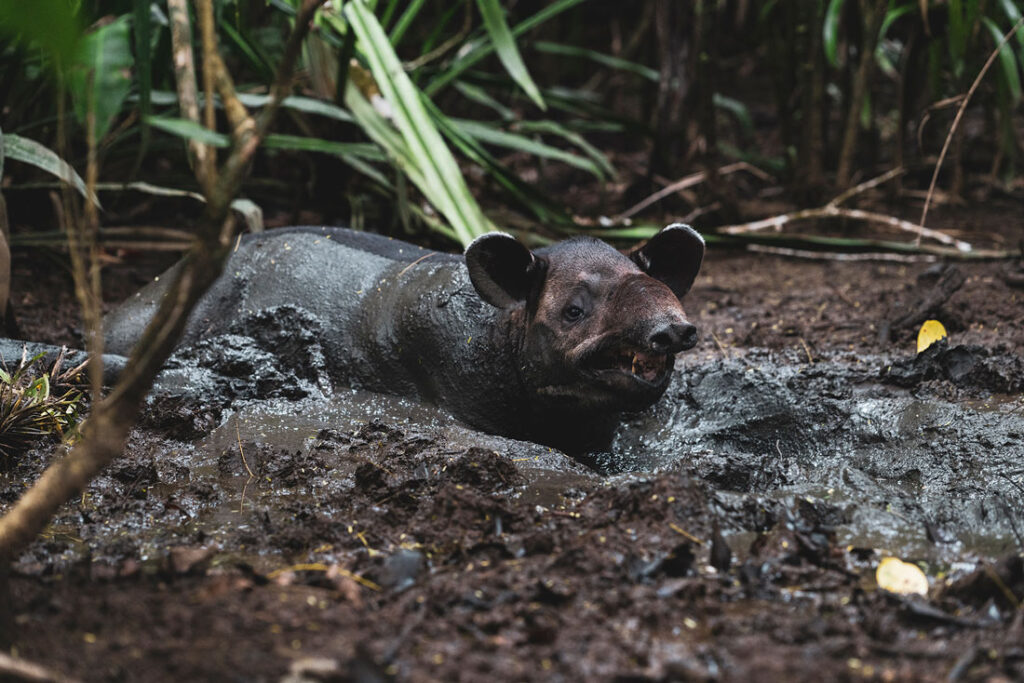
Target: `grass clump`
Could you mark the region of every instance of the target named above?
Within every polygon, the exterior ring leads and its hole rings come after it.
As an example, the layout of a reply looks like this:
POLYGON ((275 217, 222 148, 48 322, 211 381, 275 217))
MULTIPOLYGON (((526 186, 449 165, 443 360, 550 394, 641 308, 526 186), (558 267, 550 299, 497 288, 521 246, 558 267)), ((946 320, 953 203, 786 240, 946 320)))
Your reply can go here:
POLYGON ((40 367, 45 354, 40 354, 29 359, 24 352, 18 364, 11 370, 0 368, 0 469, 9 469, 24 452, 41 438, 48 435, 55 435, 61 438, 73 432, 79 421, 82 410, 83 394, 78 387, 78 378, 85 364, 63 370, 64 352, 63 348, 48 371, 40 367))

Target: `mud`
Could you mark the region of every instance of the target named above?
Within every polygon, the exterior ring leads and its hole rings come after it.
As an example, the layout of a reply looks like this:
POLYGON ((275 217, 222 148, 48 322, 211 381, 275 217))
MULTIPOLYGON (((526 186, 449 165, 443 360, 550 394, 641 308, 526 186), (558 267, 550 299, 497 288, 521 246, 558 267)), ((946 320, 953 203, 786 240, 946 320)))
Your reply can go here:
MULTIPOLYGON (((878 329, 915 295, 926 267, 807 264, 761 257, 715 255, 689 309, 706 334, 696 352, 680 356, 672 383, 661 403, 625 421, 610 451, 579 462, 549 448, 467 430, 438 409, 393 397, 335 388, 326 383, 315 324, 296 310, 244 319, 230 333, 180 351, 162 376, 123 457, 62 511, 43 537, 16 563, 11 583, 17 654, 85 680, 283 680, 425 680, 1016 680, 1024 677, 1024 569, 1020 561, 1024 523, 1024 369, 1019 295, 983 264, 964 266, 965 284, 934 312, 951 330, 950 340, 916 356, 911 331, 895 329, 883 344, 878 329), (874 566, 889 554, 920 563, 932 583, 928 598, 898 598, 873 586, 874 566)), ((0 504, 7 506, 55 455, 50 442, 25 455, 0 482, 0 504)))

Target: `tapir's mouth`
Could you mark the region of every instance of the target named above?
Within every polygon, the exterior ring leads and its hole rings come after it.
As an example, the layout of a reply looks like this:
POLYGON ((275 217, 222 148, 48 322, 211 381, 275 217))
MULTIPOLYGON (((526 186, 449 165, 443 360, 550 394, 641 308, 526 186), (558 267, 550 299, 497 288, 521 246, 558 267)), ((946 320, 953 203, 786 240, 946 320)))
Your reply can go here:
POLYGON ((617 346, 595 353, 586 364, 588 370, 601 376, 625 376, 650 387, 659 387, 667 381, 674 364, 674 355, 645 350, 627 346, 617 346))

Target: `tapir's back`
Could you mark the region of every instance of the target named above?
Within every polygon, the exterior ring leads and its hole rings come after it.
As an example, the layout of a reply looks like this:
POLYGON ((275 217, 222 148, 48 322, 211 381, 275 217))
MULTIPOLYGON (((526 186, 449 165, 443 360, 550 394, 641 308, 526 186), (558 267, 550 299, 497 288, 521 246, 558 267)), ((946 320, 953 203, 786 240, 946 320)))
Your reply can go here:
MULTIPOLYGON (((450 264, 461 260, 459 256, 435 253, 404 242, 377 235, 334 227, 290 227, 244 236, 228 260, 224 272, 199 302, 191 315, 182 339, 182 344, 190 344, 210 336, 226 332, 232 324, 252 313, 281 306, 302 308, 325 321, 346 316, 347 310, 379 285, 381 279, 398 267, 421 259, 450 264)), ((106 318, 106 347, 109 352, 127 354, 138 340, 177 273, 178 266, 173 266, 106 318)))

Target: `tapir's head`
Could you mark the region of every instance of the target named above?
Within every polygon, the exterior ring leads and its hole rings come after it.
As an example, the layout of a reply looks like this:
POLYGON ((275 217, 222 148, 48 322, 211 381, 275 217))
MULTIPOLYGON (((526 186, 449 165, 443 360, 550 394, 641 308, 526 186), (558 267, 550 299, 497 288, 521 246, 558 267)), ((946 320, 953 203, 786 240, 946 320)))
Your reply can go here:
POLYGON ((532 252, 506 234, 492 233, 478 238, 467 249, 466 260, 470 278, 479 296, 494 306, 506 309, 523 325, 519 364, 524 384, 540 404, 585 411, 639 410, 658 400, 668 385, 676 353, 694 347, 698 337, 696 328, 687 319, 680 302, 698 274, 704 251, 704 240, 687 225, 673 224, 627 256, 594 238, 576 238, 532 252))

